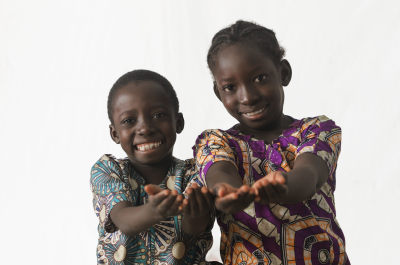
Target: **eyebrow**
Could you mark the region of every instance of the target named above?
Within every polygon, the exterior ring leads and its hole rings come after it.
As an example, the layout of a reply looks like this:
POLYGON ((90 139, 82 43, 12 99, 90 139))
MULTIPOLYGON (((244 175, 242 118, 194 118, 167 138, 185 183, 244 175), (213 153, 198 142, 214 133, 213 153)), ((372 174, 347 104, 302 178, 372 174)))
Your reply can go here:
POLYGON ((117 116, 120 117, 127 113, 132 111, 133 110, 128 110, 126 111, 125 111, 119 114, 121 115, 117 116))
POLYGON ((220 84, 222 82, 228 82, 234 79, 235 78, 223 78, 219 80, 220 84))
MULTIPOLYGON (((152 109, 161 108, 167 110, 169 109, 164 105, 155 105, 157 106, 152 106, 151 110, 152 109)), ((131 109, 126 111, 125 111, 119 114, 121 115, 117 116, 120 117, 127 113, 134 111, 135 110, 131 109)))
MULTIPOLYGON (((252 74, 256 72, 262 68, 262 66, 260 65, 255 67, 247 73, 252 74)), ((221 82, 229 82, 235 79, 236 78, 222 78, 218 81, 221 82)))

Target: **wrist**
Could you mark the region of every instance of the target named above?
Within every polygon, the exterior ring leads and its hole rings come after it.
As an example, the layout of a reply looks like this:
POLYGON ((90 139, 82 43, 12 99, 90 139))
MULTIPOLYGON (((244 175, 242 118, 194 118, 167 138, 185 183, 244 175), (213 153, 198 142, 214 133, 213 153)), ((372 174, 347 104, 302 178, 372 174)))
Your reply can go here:
POLYGON ((205 232, 206 229, 209 222, 209 219, 211 219, 211 213, 206 215, 194 217, 188 216, 183 216, 182 221, 182 228, 185 233, 190 235, 197 236, 205 232))

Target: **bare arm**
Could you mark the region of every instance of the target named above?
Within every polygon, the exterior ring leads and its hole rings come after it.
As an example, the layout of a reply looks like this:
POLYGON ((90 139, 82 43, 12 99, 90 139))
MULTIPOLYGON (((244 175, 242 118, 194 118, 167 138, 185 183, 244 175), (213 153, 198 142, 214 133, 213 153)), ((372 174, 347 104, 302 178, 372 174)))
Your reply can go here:
POLYGON ((149 194, 149 203, 138 206, 134 206, 129 202, 126 201, 120 202, 113 207, 110 214, 111 219, 124 235, 135 236, 151 227, 167 217, 176 215, 182 213, 182 203, 183 199, 182 195, 178 195, 176 190, 171 191, 162 189, 154 185, 149 185, 145 187, 145 191, 149 194))
POLYGON ((224 161, 220 161, 215 163, 211 166, 207 172, 206 178, 207 186, 215 192, 216 185, 220 183, 224 183, 228 184, 234 188, 240 188, 243 184, 240 176, 237 169, 231 162, 224 161))
POLYGON ((210 188, 217 197, 215 204, 218 210, 227 213, 234 213, 242 211, 254 200, 255 196, 254 190, 243 184, 242 180, 236 167, 232 163, 225 161, 219 161, 212 165, 207 172, 206 177, 207 186, 210 188))
POLYGON ((329 176, 328 168, 325 162, 317 155, 309 153, 305 153, 298 156, 292 170, 288 172, 277 171, 269 174, 255 183, 253 186, 257 194, 256 201, 263 203, 284 203, 293 204, 301 202, 312 197, 322 186, 327 180, 329 176))

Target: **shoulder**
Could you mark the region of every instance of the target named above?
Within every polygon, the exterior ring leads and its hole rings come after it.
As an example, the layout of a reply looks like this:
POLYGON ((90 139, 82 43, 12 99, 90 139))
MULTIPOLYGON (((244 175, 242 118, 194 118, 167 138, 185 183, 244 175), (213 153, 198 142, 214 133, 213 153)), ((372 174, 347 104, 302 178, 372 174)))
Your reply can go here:
POLYGON ((190 159, 188 159, 184 160, 185 167, 184 168, 184 175, 187 176, 193 176, 197 174, 198 174, 198 169, 196 165, 196 161, 192 158, 190 159))
POLYGON ((321 116, 303 118, 292 123, 291 127, 292 129, 288 131, 293 131, 309 133, 310 133, 311 130, 313 133, 318 133, 324 131, 336 131, 340 132, 341 128, 331 119, 324 115, 319 115, 321 116))
POLYGON ((206 129, 208 130, 204 130, 198 137, 198 139, 211 138, 218 138, 222 137, 227 134, 227 131, 219 129, 206 129))
POLYGON ((105 184, 111 181, 123 181, 130 163, 128 159, 118 159, 113 156, 109 154, 105 154, 92 166, 91 173, 91 183, 97 185, 101 184, 105 184))
POLYGON ((236 130, 232 128, 227 130, 217 129, 208 129, 202 132, 198 137, 196 141, 196 144, 198 144, 205 141, 227 141, 232 139, 234 140, 238 140, 235 138, 239 137, 240 131, 236 130))
POLYGON ((178 158, 174 157, 173 166, 172 164, 173 170, 174 175, 186 176, 193 175, 197 174, 198 172, 194 158, 182 160, 178 158))
POLYGON ((321 116, 312 117, 308 117, 298 120, 297 120, 292 124, 301 125, 313 125, 315 124, 320 125, 328 123, 329 124, 335 124, 335 122, 331 119, 324 115, 319 115, 321 116))

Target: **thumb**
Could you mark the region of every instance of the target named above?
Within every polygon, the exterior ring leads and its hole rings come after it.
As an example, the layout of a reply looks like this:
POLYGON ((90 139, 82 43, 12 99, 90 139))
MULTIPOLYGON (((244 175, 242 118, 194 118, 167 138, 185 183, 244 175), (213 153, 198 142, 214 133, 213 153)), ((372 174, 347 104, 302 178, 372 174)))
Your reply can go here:
POLYGON ((148 195, 153 195, 157 194, 162 191, 164 190, 162 188, 158 186, 153 184, 148 184, 150 185, 146 185, 144 189, 146 193, 150 194, 148 195))
POLYGON ((275 180, 280 184, 284 184, 286 183, 286 179, 284 175, 282 174, 284 173, 279 172, 279 173, 275 175, 275 180))

